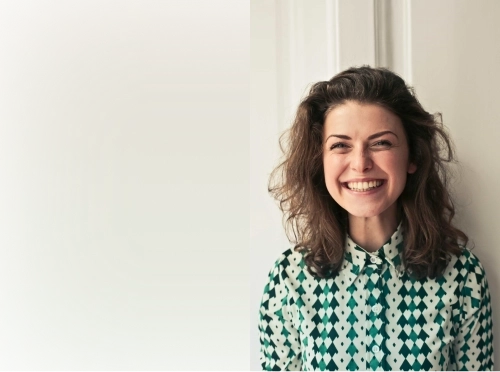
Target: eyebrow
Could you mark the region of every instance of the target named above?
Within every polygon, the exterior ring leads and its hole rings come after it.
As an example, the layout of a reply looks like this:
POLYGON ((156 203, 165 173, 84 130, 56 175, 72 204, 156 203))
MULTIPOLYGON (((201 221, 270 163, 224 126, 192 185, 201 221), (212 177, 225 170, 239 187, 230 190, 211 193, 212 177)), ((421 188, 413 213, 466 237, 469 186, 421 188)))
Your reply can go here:
MULTIPOLYGON (((387 130, 385 131, 378 132, 376 133, 371 135, 366 139, 371 140, 377 138, 386 134, 393 134, 396 138, 400 139, 399 138, 394 132, 387 130)), ((329 135, 326 139, 325 142, 331 137, 336 137, 342 139, 349 140, 353 139, 352 138, 346 135, 338 134, 331 134, 333 135, 329 135)))

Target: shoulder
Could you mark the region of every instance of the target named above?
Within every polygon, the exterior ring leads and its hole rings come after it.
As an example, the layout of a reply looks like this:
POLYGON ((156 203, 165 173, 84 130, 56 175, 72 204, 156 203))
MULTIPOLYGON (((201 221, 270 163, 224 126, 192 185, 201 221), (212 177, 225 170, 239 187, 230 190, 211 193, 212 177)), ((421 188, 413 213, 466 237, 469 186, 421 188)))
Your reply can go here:
POLYGON ((456 274, 464 277, 472 275, 479 277, 485 277, 485 271, 483 266, 478 257, 467 247, 461 246, 462 250, 461 254, 452 258, 449 264, 447 269, 448 275, 455 273, 456 274))
POLYGON ((305 262, 303 259, 303 254, 299 252, 292 248, 290 248, 281 254, 277 259, 274 264, 273 269, 277 269, 281 271, 301 270, 305 268, 305 262))
POLYGON ((292 247, 281 254, 274 263, 269 274, 269 281, 277 285, 281 283, 290 288, 294 288, 305 280, 315 280, 309 272, 308 272, 303 253, 297 251, 292 247))
POLYGON ((285 269, 289 268, 293 268, 302 269, 305 267, 305 263, 303 259, 303 254, 300 252, 295 250, 294 248, 290 248, 283 252, 280 256, 276 262, 285 269))
POLYGON ((480 299, 486 295, 488 291, 488 286, 485 269, 477 255, 472 252, 469 247, 462 247, 462 253, 452 258, 444 274, 447 280, 452 280, 456 282, 460 291, 461 296, 467 297, 471 297, 476 299, 480 299))

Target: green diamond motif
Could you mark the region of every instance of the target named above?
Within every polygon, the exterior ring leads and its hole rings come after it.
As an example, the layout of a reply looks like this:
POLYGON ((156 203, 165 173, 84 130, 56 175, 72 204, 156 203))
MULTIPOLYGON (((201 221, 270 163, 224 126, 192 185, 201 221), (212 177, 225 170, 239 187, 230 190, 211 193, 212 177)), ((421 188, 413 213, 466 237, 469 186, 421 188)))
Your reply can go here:
POLYGON ((399 235, 391 237, 391 244, 380 248, 378 255, 384 262, 380 265, 372 265, 368 259, 371 255, 360 248, 356 251, 348 236, 347 240, 352 246, 346 246, 345 257, 352 261, 343 263, 343 270, 328 278, 317 278, 308 273, 301 253, 290 249, 278 260, 270 272, 264 289, 259 314, 259 325, 261 348, 261 363, 264 370, 374 370, 493 370, 493 345, 491 299, 483 268, 475 256, 465 248, 459 257, 452 256, 445 275, 434 278, 411 278, 407 275, 398 275, 402 267, 403 238, 399 235), (455 339, 454 352, 448 353, 450 339, 455 339), (380 353, 370 349, 375 344, 381 348, 380 353), (471 315, 475 320, 462 324, 471 315), (378 310, 374 305, 379 305, 383 311, 378 310))

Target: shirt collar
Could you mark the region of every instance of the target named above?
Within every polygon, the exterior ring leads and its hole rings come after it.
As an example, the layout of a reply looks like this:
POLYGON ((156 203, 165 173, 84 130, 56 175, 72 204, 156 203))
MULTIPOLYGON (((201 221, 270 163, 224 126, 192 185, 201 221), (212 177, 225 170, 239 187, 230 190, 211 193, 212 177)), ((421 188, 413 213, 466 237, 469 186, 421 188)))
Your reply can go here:
POLYGON ((374 252, 368 252, 354 242, 348 234, 347 235, 345 245, 345 259, 341 270, 346 274, 351 284, 356 279, 366 265, 371 263, 370 259, 373 257, 377 257, 377 262, 387 262, 396 272, 401 277, 404 271, 402 256, 403 252, 403 234, 402 221, 398 226, 396 230, 383 246, 374 252))

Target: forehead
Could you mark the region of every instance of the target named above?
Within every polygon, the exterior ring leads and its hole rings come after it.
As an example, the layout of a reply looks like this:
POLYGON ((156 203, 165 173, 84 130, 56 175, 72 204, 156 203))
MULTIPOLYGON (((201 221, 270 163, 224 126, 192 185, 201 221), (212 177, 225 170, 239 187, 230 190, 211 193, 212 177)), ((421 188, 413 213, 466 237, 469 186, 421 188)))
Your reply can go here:
POLYGON ((337 134, 358 134, 371 133, 386 130, 390 130, 400 134, 404 131, 402 123, 399 117, 390 111, 381 106, 374 104, 364 104, 352 101, 347 102, 334 108, 326 115, 324 126, 324 134, 331 134, 335 132, 337 134))

